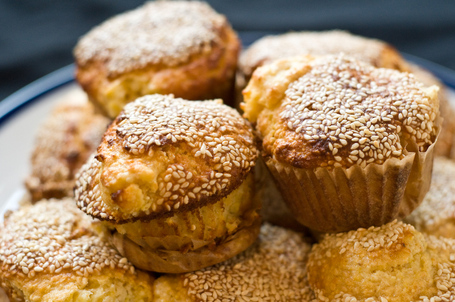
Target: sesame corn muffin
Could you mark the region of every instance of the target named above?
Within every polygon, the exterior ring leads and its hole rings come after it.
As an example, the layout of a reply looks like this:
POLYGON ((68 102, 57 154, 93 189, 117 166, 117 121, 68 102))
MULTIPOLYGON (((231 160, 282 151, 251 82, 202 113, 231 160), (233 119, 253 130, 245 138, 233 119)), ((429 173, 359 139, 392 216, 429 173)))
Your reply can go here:
POLYGON ((222 104, 221 100, 205 101, 188 101, 168 95, 149 95, 138 99, 128 105, 107 130, 97 152, 79 172, 75 193, 78 206, 86 213, 102 221, 112 231, 112 239, 119 251, 138 267, 151 271, 175 273, 191 271, 223 261, 241 252, 254 242, 259 231, 260 220, 258 212, 261 206, 254 197, 254 179, 252 171, 257 157, 256 143, 251 126, 234 109, 222 104))
POLYGON ((262 226, 258 241, 246 251, 222 263, 194 272, 184 274, 163 276, 157 279, 154 285, 155 302, 165 302, 169 301, 184 302, 221 301, 227 302, 242 301, 266 301, 307 302, 312 301, 315 297, 308 284, 306 272, 306 264, 311 247, 299 233, 266 224, 262 226))
POLYGON ((425 235, 415 230, 413 226, 400 222, 394 221, 380 227, 371 227, 367 229, 360 229, 346 233, 327 235, 320 243, 313 246, 308 262, 308 277, 310 285, 320 301, 376 301, 380 302, 389 301, 399 302, 420 301, 453 301, 455 294, 455 284, 452 284, 455 271, 455 240, 425 235))
POLYGON ((186 99, 197 100, 220 98, 229 101, 233 93, 234 79, 240 45, 239 39, 224 16, 217 14, 207 3, 192 1, 152 1, 137 9, 117 16, 93 29, 80 40, 74 50, 77 68, 76 79, 88 94, 90 98, 107 116, 114 118, 119 114, 125 104, 143 95, 158 93, 163 94, 172 94, 186 99))
POLYGON ((421 205, 404 220, 415 226, 420 231, 431 235, 455 238, 455 182, 454 178, 455 174, 455 161, 440 157, 436 157, 434 161, 433 173, 431 186, 421 205))
POLYGON ((386 223, 399 216, 406 216, 421 202, 429 187, 433 157, 433 148, 440 126, 437 87, 425 88, 413 75, 390 69, 378 68, 343 55, 315 57, 307 56, 280 60, 257 69, 245 91, 244 116, 254 123, 262 141, 262 155, 278 185, 286 203, 298 221, 316 231, 325 232, 337 232, 386 223))
POLYGON ((74 204, 74 200, 68 198, 61 200, 43 200, 32 206, 27 206, 6 216, 0 232, 0 284, 7 294, 11 302, 22 301, 50 302, 79 301, 105 302, 110 301, 153 301, 152 283, 154 279, 146 273, 136 270, 128 260, 124 258, 106 241, 91 229, 91 219, 80 211, 74 204))
POLYGON ((73 195, 73 189, 75 182, 74 178, 77 171, 85 162, 90 154, 94 152, 101 140, 103 134, 107 127, 109 120, 103 116, 95 113, 93 105, 89 103, 85 95, 74 94, 69 96, 55 107, 51 114, 39 128, 31 158, 31 172, 25 181, 26 187, 30 193, 33 201, 37 201, 46 198, 60 198, 73 195))
POLYGON ((239 62, 239 72, 246 81, 245 85, 251 77, 255 69, 259 67, 279 59, 301 55, 336 55, 340 53, 344 53, 359 60, 369 63, 374 66, 395 69, 402 71, 406 70, 406 63, 397 50, 392 46, 380 40, 354 35, 346 31, 338 30, 329 30, 331 31, 311 32, 306 31, 300 32, 292 32, 284 34, 266 36, 256 41, 246 50, 241 54, 239 62))
MULTIPOLYGON (((240 57, 237 78, 237 90, 241 91, 246 85, 255 69, 263 65, 268 64, 276 60, 299 55, 323 55, 343 53, 362 61, 369 63, 374 66, 394 69, 404 72, 413 72, 417 79, 427 86, 435 85, 441 88, 439 93, 441 117, 444 119, 439 139, 435 147, 435 154, 450 157, 455 157, 455 152, 452 147, 455 143, 455 122, 452 118, 454 110, 448 101, 444 85, 429 72, 418 66, 405 60, 395 48, 383 41, 354 35, 348 32, 339 30, 317 32, 295 32, 264 37, 258 40, 242 53, 240 57)), ((241 93, 237 99, 241 100, 241 93)))

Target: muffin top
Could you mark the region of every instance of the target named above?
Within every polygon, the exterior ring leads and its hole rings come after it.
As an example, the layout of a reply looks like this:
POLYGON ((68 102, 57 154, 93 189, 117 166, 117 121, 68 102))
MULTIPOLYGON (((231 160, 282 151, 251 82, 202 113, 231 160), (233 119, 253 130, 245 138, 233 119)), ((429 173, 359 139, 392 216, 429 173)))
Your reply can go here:
POLYGON ((240 65, 239 69, 249 78, 257 67, 270 63, 275 60, 300 55, 335 55, 340 53, 344 53, 359 60, 369 63, 374 66, 402 70, 406 69, 406 64, 399 53, 391 46, 383 41, 354 35, 348 32, 339 30, 330 30, 332 31, 314 32, 293 32, 279 35, 263 37, 254 43, 241 55, 239 63, 240 65))
POLYGON ((74 177, 77 171, 85 162, 89 156, 95 151, 108 124, 109 120, 103 116, 95 113, 95 109, 88 101, 86 96, 82 94, 67 95, 65 99, 54 108, 51 114, 40 127, 37 134, 31 160, 31 175, 26 178, 26 186, 31 192, 33 200, 37 201, 43 198, 60 198, 72 195, 74 184, 74 177))
POLYGON ((455 238, 455 161, 440 157, 436 157, 434 161, 432 180, 430 189, 419 207, 410 214, 405 220, 409 223, 413 224, 418 230, 433 235, 455 238))
POLYGON ((93 301, 100 297, 112 301, 150 301, 152 297, 152 277, 138 270, 125 258, 120 255, 109 243, 97 234, 91 225, 91 219, 80 211, 75 205, 74 200, 69 198, 61 200, 43 200, 32 206, 26 206, 13 213, 9 213, 0 229, 0 285, 14 301, 73 301, 74 296, 79 301, 93 301))
POLYGON ((148 95, 128 104, 108 129, 97 152, 79 172, 75 193, 78 206, 88 214, 100 219, 120 223, 138 220, 146 220, 158 217, 168 217, 179 211, 185 211, 216 202, 226 196, 240 185, 255 164, 257 156, 256 142, 250 125, 234 109, 222 104, 221 100, 207 101, 188 101, 168 95, 148 95))
POLYGON ((455 268, 455 240, 426 236, 416 231, 413 226, 400 222, 394 221, 380 227, 375 227, 331 235, 326 235, 320 244, 313 245, 308 264, 308 275, 310 284, 320 300, 341 301, 388 301, 431 301, 454 295, 455 287, 452 283, 451 278, 455 268))
POLYGON ((257 69, 244 92, 244 116, 256 124, 263 141, 263 151, 265 156, 272 156, 277 160, 299 168, 334 167, 348 167, 356 164, 362 166, 372 163, 381 164, 389 158, 402 158, 411 150, 425 151, 435 140, 438 132, 437 119, 439 115, 439 105, 436 86, 426 88, 411 74, 383 68, 377 68, 343 55, 313 58, 309 56, 280 60, 257 69))
POLYGON ((293 301, 306 302, 313 301, 314 295, 309 287, 306 272, 306 264, 310 247, 301 234, 282 228, 266 224, 262 226, 258 241, 246 251, 222 263, 193 272, 179 275, 170 275, 159 278, 155 284, 155 301, 162 302, 173 300, 182 301, 206 301, 207 297, 213 297, 222 301, 293 301))
POLYGON ((109 268, 111 264, 113 268, 134 273, 134 267, 113 248, 99 237, 90 229, 91 219, 78 210, 71 198, 61 200, 53 199, 39 202, 34 206, 28 206, 7 216, 0 236, 0 261, 2 265, 2 270, 7 275, 13 274, 31 278, 40 273, 57 274, 63 271, 79 270, 86 277, 94 271, 98 273, 105 268, 109 268), (105 264, 106 260, 109 264, 105 264))
POLYGON ((83 66, 92 62, 99 62, 105 66, 107 75, 114 77, 123 73, 144 68, 150 65, 173 67, 187 62, 192 56, 210 52, 211 48, 221 42, 220 33, 224 27, 230 28, 225 17, 216 13, 210 6, 203 2, 181 1, 154 1, 134 10, 117 16, 110 19, 93 29, 78 42, 74 52, 78 66, 83 66))

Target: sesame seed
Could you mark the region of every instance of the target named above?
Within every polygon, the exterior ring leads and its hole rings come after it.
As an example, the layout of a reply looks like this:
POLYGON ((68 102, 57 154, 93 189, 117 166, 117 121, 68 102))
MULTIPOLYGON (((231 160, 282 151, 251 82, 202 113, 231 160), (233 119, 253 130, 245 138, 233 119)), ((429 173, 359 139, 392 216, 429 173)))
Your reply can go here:
POLYGON ((214 44, 219 43, 218 30, 226 24, 226 19, 217 13, 206 4, 201 2, 189 2, 177 1, 175 2, 150 2, 139 8, 112 18, 92 30, 81 39, 75 49, 75 54, 78 64, 83 65, 87 64, 91 61, 96 60, 104 62, 108 73, 113 76, 129 71, 141 69, 151 64, 162 65, 173 67, 186 62, 193 56, 211 49, 214 44))

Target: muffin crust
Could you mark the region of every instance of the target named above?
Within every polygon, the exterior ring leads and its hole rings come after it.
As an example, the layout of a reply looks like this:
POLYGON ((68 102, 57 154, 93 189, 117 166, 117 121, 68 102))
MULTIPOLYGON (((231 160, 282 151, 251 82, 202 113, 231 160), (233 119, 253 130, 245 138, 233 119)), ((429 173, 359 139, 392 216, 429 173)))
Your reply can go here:
POLYGON ((109 122, 104 116, 95 113, 95 108, 89 103, 84 93, 70 95, 55 107, 51 114, 40 127, 35 142, 35 146, 31 158, 31 174, 26 178, 25 184, 35 202, 44 198, 60 198, 72 196, 75 182, 75 175, 79 169, 96 149, 109 122))

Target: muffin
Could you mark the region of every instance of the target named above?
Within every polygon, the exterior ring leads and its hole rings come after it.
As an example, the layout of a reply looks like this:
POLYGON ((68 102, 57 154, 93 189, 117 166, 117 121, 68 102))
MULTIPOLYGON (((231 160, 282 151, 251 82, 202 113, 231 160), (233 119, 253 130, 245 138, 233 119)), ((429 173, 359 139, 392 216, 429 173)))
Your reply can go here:
POLYGON ((83 94, 70 94, 52 110, 51 114, 39 128, 31 158, 31 174, 25 179, 25 184, 34 202, 46 198, 60 198, 73 195, 73 189, 75 182, 74 178, 77 171, 94 151, 99 144, 102 136, 107 127, 109 120, 101 115, 95 113, 93 105, 88 102, 87 97, 83 94))
POLYGON ((325 232, 337 232, 375 225, 381 225, 396 218, 408 215, 422 200, 429 187, 433 158, 433 149, 440 127, 437 87, 425 88, 413 75, 390 69, 378 68, 343 55, 314 58, 309 56, 280 60, 257 69, 245 91, 244 116, 254 123, 262 141, 262 155, 291 211, 299 222, 316 231, 325 232))
POLYGON ((138 9, 116 16, 93 29, 80 40, 74 50, 76 62, 76 79, 92 100, 107 116, 114 118, 119 114, 125 104, 141 96, 154 93, 169 94, 192 100, 219 98, 229 101, 233 93, 234 78, 240 46, 239 39, 224 16, 217 14, 207 3, 186 1, 157 1, 147 3, 138 9))
POLYGON ((251 126, 234 109, 222 104, 221 100, 205 101, 188 101, 168 95, 148 95, 129 103, 107 130, 95 156, 90 159, 81 170, 76 185, 75 194, 78 206, 86 213, 102 221, 111 232, 112 240, 120 252, 139 268, 158 272, 177 273, 192 271, 226 260, 241 252, 254 242, 259 232, 260 219, 258 213, 260 205, 254 197, 254 177, 252 172, 257 156, 256 142, 251 126))
POLYGON ((156 302, 174 301, 178 302, 207 301, 284 301, 289 302, 294 301, 305 302, 314 301, 314 294, 309 287, 306 274, 306 265, 309 251, 311 247, 300 234, 281 228, 265 224, 261 229, 259 240, 246 251, 227 261, 199 271, 184 274, 163 276, 157 279, 154 285, 154 296, 156 302))
POLYGON ((455 183, 454 179, 455 171, 455 162, 441 157, 435 157, 431 186, 421 205, 404 220, 415 226, 417 230, 431 235, 455 238, 455 183))
POLYGON ((120 255, 109 243, 99 236, 91 229, 90 218, 82 213, 74 204, 74 200, 68 198, 63 200, 43 200, 32 206, 28 206, 6 216, 0 232, 0 284, 7 294, 11 302, 20 301, 42 301, 46 302, 79 301, 153 301, 153 278, 146 273, 136 270, 128 260, 120 255))
POLYGON ((452 301, 455 294, 455 286, 452 282, 455 271, 455 240, 425 235, 415 230, 413 226, 400 222, 394 221, 380 227, 372 227, 344 233, 328 235, 320 243, 313 246, 308 262, 308 277, 310 285, 320 301, 392 301, 396 302, 423 301, 452 301))
POLYGON ((239 71, 241 78, 245 78, 245 86, 256 68, 271 63, 276 60, 302 55, 336 55, 340 53, 346 54, 356 59, 369 63, 374 66, 395 69, 402 71, 407 70, 406 62, 394 47, 382 41, 374 39, 354 35, 346 31, 336 30, 313 32, 306 31, 266 36, 256 41, 246 50, 241 54, 239 62, 239 71))

